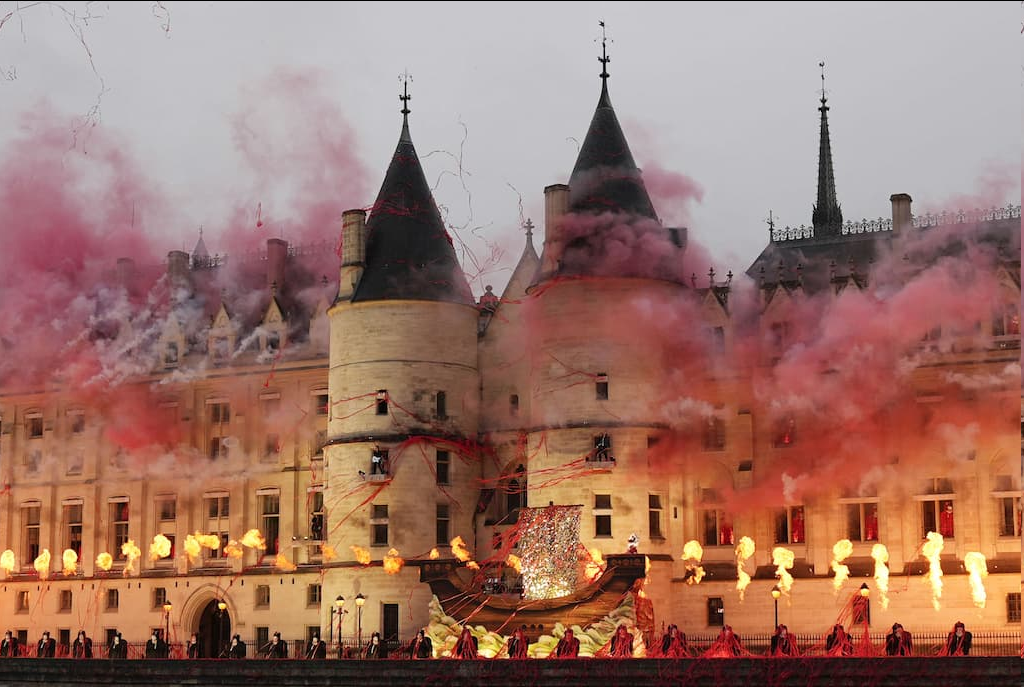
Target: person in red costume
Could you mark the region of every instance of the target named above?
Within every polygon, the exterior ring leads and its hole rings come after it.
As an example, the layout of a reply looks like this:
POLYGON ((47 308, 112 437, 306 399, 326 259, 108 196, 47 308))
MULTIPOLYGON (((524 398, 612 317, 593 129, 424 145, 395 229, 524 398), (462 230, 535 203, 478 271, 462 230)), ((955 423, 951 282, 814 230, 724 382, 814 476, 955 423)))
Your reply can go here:
POLYGON ((954 537, 954 514, 952 502, 946 502, 944 507, 939 516, 939 532, 943 537, 950 538, 954 537))
POLYGON ((660 656, 667 658, 680 658, 689 656, 689 649, 685 634, 681 633, 675 624, 669 624, 667 631, 663 637, 660 649, 660 656))
POLYGON ((575 658, 579 656, 580 640, 574 637, 574 633, 572 629, 567 629, 562 639, 558 643, 552 655, 556 658, 575 658))
POLYGON ((849 656, 853 654, 853 650, 852 639, 841 624, 836 624, 826 639, 826 653, 830 656, 849 656))
POLYGON ((795 643, 795 638, 789 633, 786 625, 780 623, 771 639, 770 656, 792 657, 800 655, 795 643))
POLYGON ((526 626, 522 626, 514 631, 507 644, 509 658, 514 659, 523 659, 527 658, 528 642, 523 628, 526 626))
POLYGON ((793 509, 792 522, 791 543, 796 544, 805 542, 805 533, 804 510, 802 507, 793 509))
POLYGON ((878 541, 878 520, 877 505, 871 505, 865 517, 865 541, 878 541))
POLYGON ((613 635, 610 643, 609 656, 617 658, 630 658, 633 654, 633 636, 628 630, 625 624, 620 624, 617 628, 615 634, 613 635))
POLYGON ((902 625, 898 623, 894 623, 891 631, 886 637, 885 645, 886 655, 891 656, 912 656, 912 637, 910 633, 903 629, 902 625))
POLYGON ((704 653, 702 657, 713 658, 736 657, 745 653, 738 636, 734 634, 730 625, 724 625, 718 637, 704 653))
POLYGON ((472 635, 469 627, 464 627, 460 636, 455 646, 453 656, 462 659, 474 659, 478 658, 478 641, 476 637, 472 635))

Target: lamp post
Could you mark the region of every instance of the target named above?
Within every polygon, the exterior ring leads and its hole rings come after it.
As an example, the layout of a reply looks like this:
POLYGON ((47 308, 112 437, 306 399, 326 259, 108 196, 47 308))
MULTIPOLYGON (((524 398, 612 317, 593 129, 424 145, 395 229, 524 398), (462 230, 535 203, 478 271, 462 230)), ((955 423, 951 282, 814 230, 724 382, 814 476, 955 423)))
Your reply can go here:
POLYGON ((166 601, 163 605, 163 609, 165 613, 165 644, 167 648, 168 655, 163 656, 166 658, 169 656, 170 630, 170 620, 172 608, 172 605, 170 601, 166 601))
POLYGON ((771 595, 774 601, 774 622, 775 628, 778 628, 779 623, 778 620, 778 601, 781 595, 781 590, 778 584, 775 584, 771 590, 771 595))
POLYGON ((229 643, 225 635, 225 620, 227 605, 225 601, 222 599, 218 601, 217 606, 219 614, 220 624, 220 628, 217 646, 220 647, 219 654, 220 657, 227 657, 227 647, 229 643))
POLYGON ((363 606, 366 600, 365 596, 360 593, 355 596, 355 602, 357 606, 357 651, 361 657, 361 619, 363 606))
POLYGON ((334 623, 334 618, 335 612, 338 616, 338 658, 341 658, 342 630, 342 620, 344 611, 343 606, 345 600, 343 596, 339 595, 335 600, 334 604, 331 608, 331 618, 330 641, 333 645, 334 623))

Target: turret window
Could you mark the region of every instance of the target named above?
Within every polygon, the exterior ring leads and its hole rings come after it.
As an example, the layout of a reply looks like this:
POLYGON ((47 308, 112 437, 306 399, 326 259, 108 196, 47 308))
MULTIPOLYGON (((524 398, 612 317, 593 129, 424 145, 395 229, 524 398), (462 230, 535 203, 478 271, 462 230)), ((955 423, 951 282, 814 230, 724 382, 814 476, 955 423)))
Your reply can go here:
POLYGON ((597 374, 595 383, 596 399, 599 400, 608 400, 609 396, 609 386, 608 375, 603 372, 597 374))
POLYGON ((388 394, 386 389, 377 390, 376 401, 376 415, 388 415, 388 394))

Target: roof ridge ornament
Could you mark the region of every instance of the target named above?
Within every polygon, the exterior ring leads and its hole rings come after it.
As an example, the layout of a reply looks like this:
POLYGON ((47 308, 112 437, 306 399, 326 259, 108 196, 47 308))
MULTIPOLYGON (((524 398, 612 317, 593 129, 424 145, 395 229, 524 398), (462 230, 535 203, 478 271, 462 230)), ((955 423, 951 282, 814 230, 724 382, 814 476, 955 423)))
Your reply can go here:
POLYGON ((606 34, 606 27, 605 23, 602 19, 599 23, 602 31, 601 41, 602 45, 602 56, 597 59, 602 63, 602 70, 600 77, 605 84, 610 75, 607 70, 607 64, 612 60, 607 54, 606 45, 608 41, 606 34))

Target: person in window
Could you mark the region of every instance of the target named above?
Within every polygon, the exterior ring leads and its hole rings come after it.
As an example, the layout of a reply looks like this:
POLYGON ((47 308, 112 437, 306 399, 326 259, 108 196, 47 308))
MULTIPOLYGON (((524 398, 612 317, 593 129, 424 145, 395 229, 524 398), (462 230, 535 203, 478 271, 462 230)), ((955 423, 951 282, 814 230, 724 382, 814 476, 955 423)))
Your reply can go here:
POLYGON ((579 654, 580 644, 580 640, 574 637, 574 632, 571 628, 566 630, 564 635, 557 644, 555 650, 552 655, 556 658, 577 658, 579 654))
POLYGON ((121 632, 117 632, 113 637, 110 645, 108 648, 108 659, 127 659, 128 650, 127 643, 123 640, 121 632))
POLYGON ((730 625, 724 625, 719 635, 707 650, 701 656, 711 658, 732 657, 739 656, 745 653, 739 638, 733 631, 730 625))
POLYGON ((680 632, 676 624, 670 624, 662 639, 659 656, 667 658, 680 658, 689 656, 689 649, 685 634, 680 632))
POLYGON ((187 650, 186 654, 189 659, 197 659, 202 658, 202 651, 197 632, 193 633, 187 643, 187 650))
POLYGON ((865 541, 878 541, 878 520, 877 505, 871 505, 868 510, 865 516, 865 541))
POLYGON ((614 658, 630 658, 633 654, 633 636, 629 631, 625 624, 620 624, 617 628, 610 641, 610 645, 608 655, 614 658))
POLYGON ((967 631, 963 622, 958 621, 948 635, 945 643, 939 655, 950 656, 964 656, 969 655, 972 641, 972 633, 967 631))
POLYGON ((9 629, 5 634, 3 639, 0 643, 0 658, 13 658, 19 656, 19 649, 17 637, 16 638, 9 629))
POLYGON ((84 630, 80 630, 72 646, 72 658, 93 658, 92 648, 93 644, 92 640, 86 634, 84 630))
POLYGON ((508 656, 512 659, 523 659, 527 658, 528 645, 528 641, 525 635, 525 624, 515 630, 508 641, 508 656))
POLYGON ((233 659, 244 659, 246 656, 246 645, 242 640, 240 635, 237 634, 233 636, 227 651, 228 658, 233 659))
POLYGON ((939 532, 943 537, 950 538, 954 537, 954 517, 953 504, 947 501, 939 517, 939 532))
POLYGON ((835 624, 832 629, 826 640, 826 653, 830 656, 851 656, 853 653, 853 648, 852 639, 841 624, 835 624))
POLYGON ((891 656, 908 656, 912 655, 912 640, 911 633, 904 630, 902 625, 894 622, 891 632, 887 634, 885 643, 886 655, 891 656))
POLYGON ((56 651, 56 642, 50 635, 49 631, 44 631, 37 645, 37 651, 36 656, 39 658, 54 658, 56 651))
POLYGON ((771 639, 771 644, 769 654, 771 656, 793 657, 800 655, 796 646, 794 637, 789 633, 786 625, 780 623, 777 627, 771 639))
POLYGON ((412 659, 428 659, 433 657, 433 649, 431 639, 426 635, 424 630, 420 629, 415 637, 410 644, 408 650, 409 657, 412 659))
POLYGON ((385 474, 385 469, 383 453, 378 449, 374 449, 371 458, 371 474, 385 474))
POLYGON ((730 522, 725 521, 721 526, 719 544, 724 546, 725 544, 730 546, 735 545, 733 528, 730 522))
POLYGON ((320 641, 318 636, 314 634, 307 648, 305 656, 307 660, 326 659, 326 644, 320 641))
POLYGON ((470 628, 465 625, 453 651, 453 657, 461 659, 474 659, 478 658, 478 639, 472 635, 470 628))
POLYGON ((364 651, 364 658, 369 659, 382 659, 387 658, 387 648, 381 640, 381 636, 379 632, 373 632, 364 651))
POLYGON ((267 648, 267 659, 284 659, 288 658, 288 652, 286 643, 282 641, 280 632, 275 632, 267 648))
POLYGON ((791 543, 796 544, 805 542, 805 525, 803 508, 795 508, 792 517, 792 522, 791 543))
POLYGON ((319 513, 312 514, 310 527, 311 535, 311 539, 314 541, 323 541, 323 515, 319 513))

